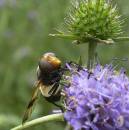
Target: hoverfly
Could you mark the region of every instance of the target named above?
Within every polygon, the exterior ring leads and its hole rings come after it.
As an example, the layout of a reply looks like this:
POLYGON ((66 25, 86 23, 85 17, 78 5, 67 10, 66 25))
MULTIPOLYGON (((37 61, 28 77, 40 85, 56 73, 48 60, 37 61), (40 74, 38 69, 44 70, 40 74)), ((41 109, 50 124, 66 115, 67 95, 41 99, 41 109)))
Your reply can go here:
POLYGON ((41 92, 45 99, 49 102, 50 102, 59 107, 55 102, 60 100, 61 94, 60 83, 61 77, 62 79, 63 71, 64 71, 61 67, 61 61, 54 55, 56 54, 49 52, 51 53, 45 53, 41 58, 38 65, 37 72, 37 80, 35 84, 35 87, 33 91, 31 99, 28 104, 27 109, 24 114, 23 121, 22 119, 22 124, 26 122, 27 118, 28 119, 32 112, 32 108, 34 104, 38 97, 39 92, 41 92))

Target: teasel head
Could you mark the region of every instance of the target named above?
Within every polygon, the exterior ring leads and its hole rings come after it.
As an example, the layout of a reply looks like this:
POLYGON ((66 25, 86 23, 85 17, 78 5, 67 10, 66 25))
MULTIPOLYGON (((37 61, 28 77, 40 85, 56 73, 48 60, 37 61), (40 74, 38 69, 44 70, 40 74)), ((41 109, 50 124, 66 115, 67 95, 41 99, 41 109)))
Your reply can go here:
POLYGON ((59 34, 56 35, 56 34, 52 36, 66 37, 65 38, 67 37, 72 39, 78 43, 86 43, 90 41, 91 40, 95 40, 95 42, 106 43, 107 40, 107 43, 112 43, 119 37, 120 37, 123 32, 122 29, 124 21, 124 19, 122 19, 115 4, 114 6, 110 0, 74 0, 71 5, 68 12, 63 24, 61 28, 63 28, 64 29, 59 29, 59 34))
POLYGON ((70 34, 74 35, 80 39, 77 39, 77 40, 85 42, 89 36, 97 38, 104 40, 111 39, 118 37, 122 32, 122 26, 123 20, 120 19, 120 16, 118 12, 117 7, 112 5, 110 1, 106 2, 105 0, 82 0, 78 1, 76 0, 76 2, 73 2, 72 7, 72 8, 65 21, 65 24, 67 28, 67 30, 70 34))

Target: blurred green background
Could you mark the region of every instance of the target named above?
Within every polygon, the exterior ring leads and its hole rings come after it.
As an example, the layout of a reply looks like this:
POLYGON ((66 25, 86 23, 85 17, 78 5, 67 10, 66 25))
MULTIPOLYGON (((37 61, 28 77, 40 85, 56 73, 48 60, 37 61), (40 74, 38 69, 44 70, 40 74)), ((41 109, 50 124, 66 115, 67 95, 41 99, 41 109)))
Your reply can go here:
MULTIPOLYGON (((0 0, 0 130, 8 130, 16 125, 20 124, 22 119, 25 108, 31 96, 32 86, 36 78, 36 69, 39 58, 43 53, 48 52, 55 52, 60 59, 65 62, 66 61, 72 60, 74 61, 78 59, 79 55, 81 55, 84 63, 86 63, 87 57, 87 45, 85 44, 79 46, 71 44, 71 41, 54 38, 48 36, 49 33, 54 33, 55 31, 54 29, 62 23, 67 11, 70 0, 0 0)), ((129 45, 126 41, 126 43, 119 43, 118 45, 106 46, 102 45, 98 47, 99 57, 102 64, 106 63, 110 63, 113 57, 122 58, 129 58, 129 45)), ((56 107, 48 103, 41 97, 40 98, 35 107, 35 109, 32 115, 33 119, 41 116, 46 115, 56 108, 56 107)), ((122 15, 122 18, 126 18, 125 22, 124 31, 124 35, 129 36, 129 0, 116 0, 112 2, 119 4, 118 5, 119 11, 122 15)), ((32 130, 54 130, 52 129, 60 130, 64 128, 64 124, 58 123, 47 123, 29 129, 32 130)), ((129 61, 125 62, 120 62, 119 60, 119 64, 123 66, 129 71, 129 61)))

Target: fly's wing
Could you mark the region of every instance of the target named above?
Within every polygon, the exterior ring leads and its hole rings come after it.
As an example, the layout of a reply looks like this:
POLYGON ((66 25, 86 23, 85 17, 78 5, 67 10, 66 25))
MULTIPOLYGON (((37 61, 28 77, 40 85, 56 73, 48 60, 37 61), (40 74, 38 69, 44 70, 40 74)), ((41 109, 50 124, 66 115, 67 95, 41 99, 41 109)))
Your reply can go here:
POLYGON ((43 96, 46 97, 50 97, 52 95, 48 92, 53 88, 53 85, 46 86, 42 84, 41 86, 40 84, 40 90, 43 96))
POLYGON ((31 115, 33 106, 37 99, 38 99, 39 91, 40 82, 36 82, 35 85, 35 87, 33 91, 31 99, 28 104, 25 112, 23 117, 22 124, 24 124, 28 119, 31 115))
POLYGON ((53 84, 51 88, 48 92, 49 95, 56 95, 59 91, 60 89, 59 82, 57 82, 53 84))

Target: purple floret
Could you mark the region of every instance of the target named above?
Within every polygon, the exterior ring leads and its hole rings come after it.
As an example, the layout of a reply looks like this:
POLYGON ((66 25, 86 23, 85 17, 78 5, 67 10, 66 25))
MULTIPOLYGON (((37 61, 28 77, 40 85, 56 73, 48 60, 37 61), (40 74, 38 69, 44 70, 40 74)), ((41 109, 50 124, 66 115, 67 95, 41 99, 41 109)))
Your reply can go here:
POLYGON ((66 105, 65 118, 68 122, 74 129, 75 130, 129 130, 129 79, 126 75, 124 69, 121 69, 120 72, 114 70, 112 66, 111 65, 107 65, 104 67, 100 66, 102 65, 98 65, 90 72, 84 67, 79 71, 77 71, 77 68, 67 65, 70 70, 71 74, 68 79, 69 85, 65 85, 66 101, 66 105))

